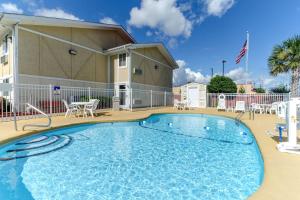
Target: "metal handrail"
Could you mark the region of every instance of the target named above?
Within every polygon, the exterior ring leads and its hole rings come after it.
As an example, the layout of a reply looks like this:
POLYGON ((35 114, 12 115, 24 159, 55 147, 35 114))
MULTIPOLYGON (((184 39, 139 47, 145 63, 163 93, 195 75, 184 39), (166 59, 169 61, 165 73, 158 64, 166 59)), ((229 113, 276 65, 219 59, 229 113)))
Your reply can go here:
POLYGON ((241 119, 245 113, 246 112, 240 112, 242 113, 238 113, 238 114, 235 118, 236 123, 238 126, 241 122, 241 119))
POLYGON ((52 122, 51 117, 39 109, 32 105, 28 103, 26 103, 27 107, 27 109, 32 109, 38 112, 48 118, 48 124, 25 124, 22 129, 24 131, 26 127, 50 127, 52 122))

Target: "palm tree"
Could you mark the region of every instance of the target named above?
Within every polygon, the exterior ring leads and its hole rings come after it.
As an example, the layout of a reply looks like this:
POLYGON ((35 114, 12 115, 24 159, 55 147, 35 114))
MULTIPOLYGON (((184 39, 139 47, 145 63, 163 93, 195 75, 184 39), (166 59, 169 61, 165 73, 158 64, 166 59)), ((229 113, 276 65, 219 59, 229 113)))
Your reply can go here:
POLYGON ((276 45, 273 49, 272 53, 268 60, 268 63, 271 75, 276 76, 281 73, 284 73, 291 72, 291 92, 293 96, 297 95, 297 93, 299 90, 300 68, 300 35, 298 35, 285 41, 280 45, 276 45))

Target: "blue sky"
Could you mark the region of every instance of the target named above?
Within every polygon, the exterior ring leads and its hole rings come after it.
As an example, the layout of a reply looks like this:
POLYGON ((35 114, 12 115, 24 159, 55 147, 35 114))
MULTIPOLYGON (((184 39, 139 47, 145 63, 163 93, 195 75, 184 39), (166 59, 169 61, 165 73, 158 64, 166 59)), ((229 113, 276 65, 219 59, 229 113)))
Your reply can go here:
POLYGON ((273 46, 288 38, 300 33, 300 0, 294 0, 184 0, 128 0, 124 1, 116 0, 91 0, 87 1, 79 0, 53 0, 49 1, 43 0, 0 0, 0 11, 13 12, 34 15, 41 15, 77 19, 96 22, 117 23, 123 25, 140 43, 147 42, 164 42, 181 67, 175 74, 177 84, 183 83, 187 81, 194 81, 205 82, 209 81, 212 67, 216 73, 221 73, 223 59, 227 60, 225 67, 225 73, 238 82, 242 82, 246 79, 255 81, 257 85, 262 84, 266 87, 271 87, 277 84, 289 82, 288 76, 270 77, 268 73, 267 59, 271 52, 273 46), (235 65, 235 60, 246 38, 247 29, 250 33, 249 70, 248 75, 244 70, 244 59, 239 65, 235 65))

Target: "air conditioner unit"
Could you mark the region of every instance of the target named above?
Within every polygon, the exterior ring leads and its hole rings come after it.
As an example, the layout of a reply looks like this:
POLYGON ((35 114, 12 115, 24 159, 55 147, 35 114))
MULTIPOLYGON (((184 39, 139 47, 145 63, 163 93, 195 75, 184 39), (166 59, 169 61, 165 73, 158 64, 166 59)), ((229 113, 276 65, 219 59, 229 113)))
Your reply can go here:
POLYGON ((140 75, 142 74, 142 69, 134 68, 133 69, 133 74, 140 75))
POLYGON ((8 62, 8 55, 5 55, 1 56, 1 64, 7 64, 8 62))
POLYGON ((133 101, 135 105, 139 105, 142 104, 142 100, 140 99, 133 99, 133 101))

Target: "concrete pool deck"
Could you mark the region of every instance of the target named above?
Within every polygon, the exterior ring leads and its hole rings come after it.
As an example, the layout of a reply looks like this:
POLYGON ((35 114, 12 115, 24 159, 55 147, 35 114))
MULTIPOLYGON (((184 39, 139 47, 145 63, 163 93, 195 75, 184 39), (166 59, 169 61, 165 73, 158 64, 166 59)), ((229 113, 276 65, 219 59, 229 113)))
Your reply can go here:
MULTIPOLYGON (((265 169, 264 180, 259 190, 250 197, 250 199, 264 200, 269 199, 275 200, 290 199, 300 199, 300 192, 299 188, 300 184, 300 155, 281 153, 276 149, 277 137, 272 138, 265 133, 268 131, 275 132, 274 128, 276 123, 283 122, 274 115, 255 115, 255 120, 250 120, 247 112, 241 119, 251 130, 255 136, 263 156, 265 169)), ((158 108, 160 109, 146 110, 138 110, 133 112, 127 111, 105 111, 95 118, 65 118, 61 116, 53 117, 51 128, 66 126, 74 124, 87 123, 135 120, 145 118, 156 113, 196 113, 216 115, 231 117, 236 117, 237 114, 232 112, 219 112, 214 109, 200 109, 180 111, 172 108, 158 108)), ((13 122, 0 122, 0 143, 5 143, 13 139, 39 132, 40 131, 50 129, 48 128, 40 128, 35 131, 30 130, 24 131, 15 131, 13 122)), ((18 129, 21 130, 22 126, 29 123, 47 123, 46 119, 40 118, 41 119, 22 120, 18 121, 18 129)))

